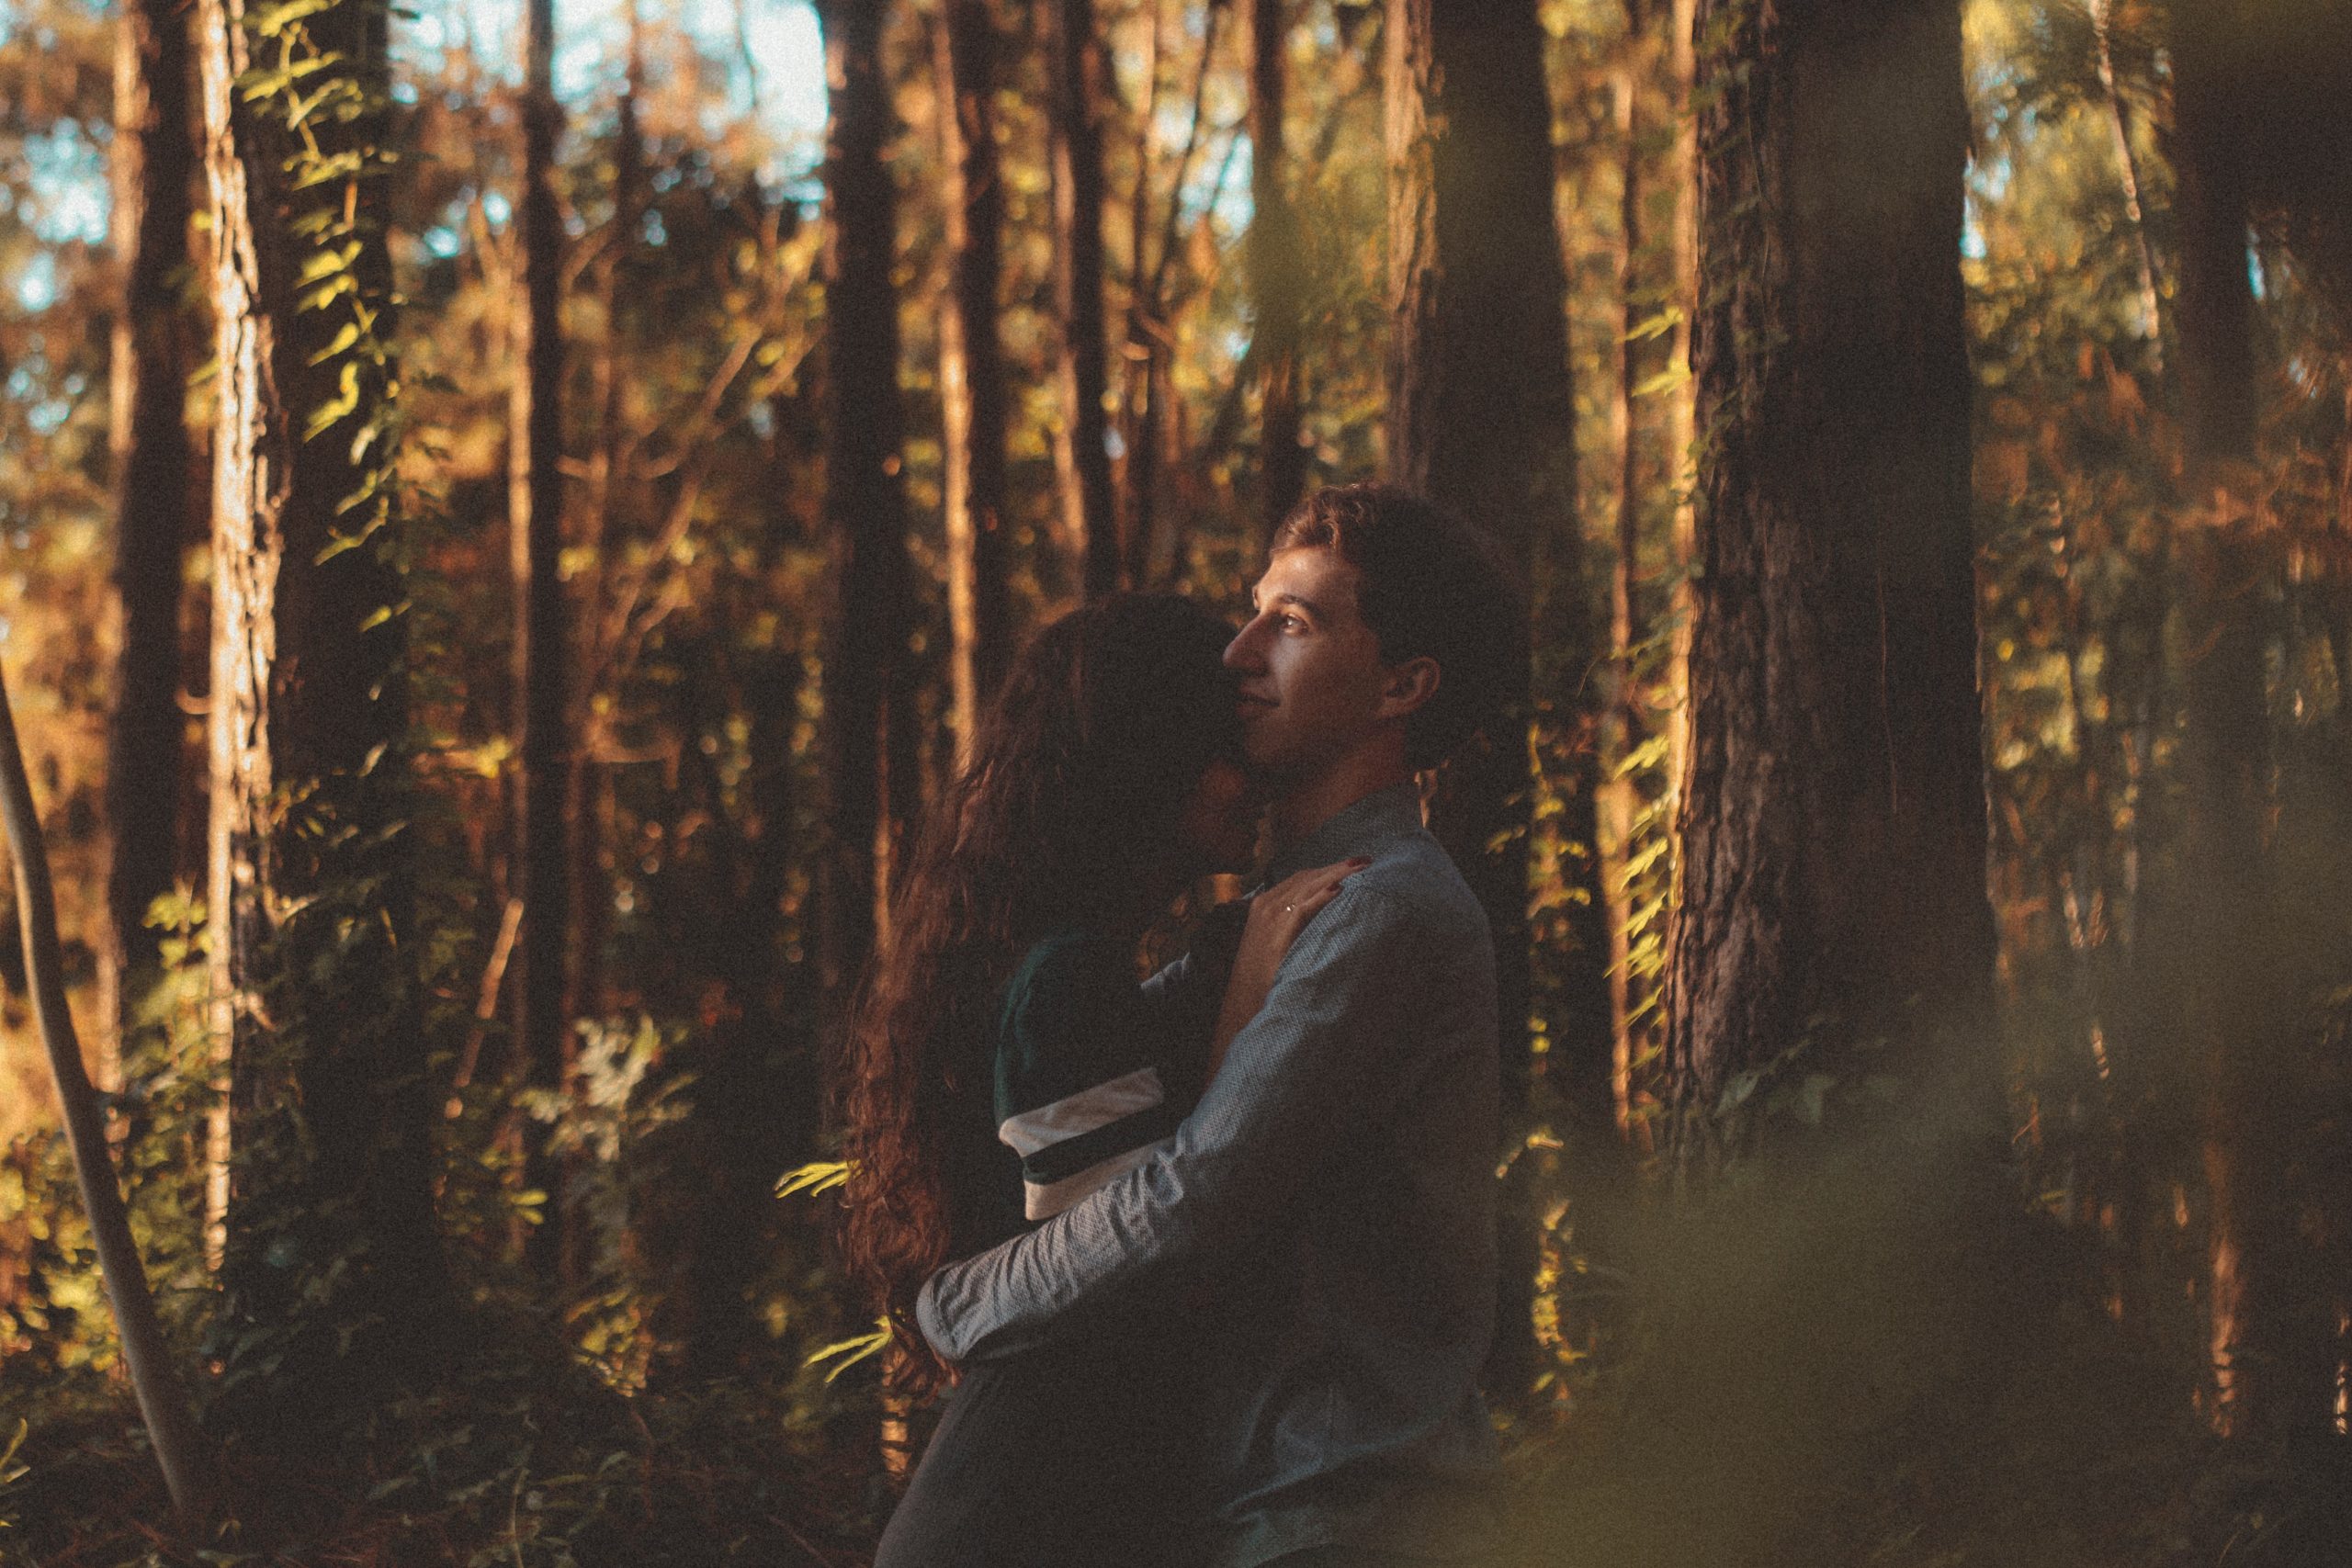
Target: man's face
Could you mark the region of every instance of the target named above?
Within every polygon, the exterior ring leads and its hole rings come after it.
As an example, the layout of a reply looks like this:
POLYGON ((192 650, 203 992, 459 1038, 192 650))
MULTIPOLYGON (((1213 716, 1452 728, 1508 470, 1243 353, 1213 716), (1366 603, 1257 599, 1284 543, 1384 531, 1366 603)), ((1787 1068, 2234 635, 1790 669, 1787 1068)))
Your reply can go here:
POLYGON ((1238 674, 1245 751, 1251 765, 1272 784, 1308 776, 1351 750, 1376 727, 1387 678, 1375 637, 1358 615, 1358 570, 1329 548, 1300 547, 1276 553, 1253 591, 1254 613, 1226 649, 1224 663, 1238 674))

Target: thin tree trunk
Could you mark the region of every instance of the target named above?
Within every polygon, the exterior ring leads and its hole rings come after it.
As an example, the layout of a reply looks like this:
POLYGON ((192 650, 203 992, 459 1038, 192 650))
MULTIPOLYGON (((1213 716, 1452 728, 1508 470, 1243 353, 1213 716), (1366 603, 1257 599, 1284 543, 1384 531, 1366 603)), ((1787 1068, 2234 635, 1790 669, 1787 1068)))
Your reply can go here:
POLYGON ((826 523, 837 553, 838 592, 831 643, 823 671, 831 841, 823 867, 821 970, 827 994, 839 999, 852 992, 876 950, 888 942, 887 903, 896 847, 912 808, 915 779, 910 571, 899 468, 903 418, 899 382, 899 339, 894 283, 895 197, 882 155, 889 130, 888 87, 880 61, 885 0, 825 0, 820 10, 825 32, 830 104, 826 175, 830 222, 825 259, 827 429, 826 523))
POLYGON ((1639 621, 1640 454, 1636 389, 1641 378, 1641 254, 1644 243, 1643 94, 1649 49, 1644 0, 1626 0, 1626 53, 1614 85, 1621 151, 1620 225, 1615 262, 1619 305, 1617 360, 1610 424, 1617 462, 1613 504, 1616 537, 1611 581, 1610 699, 1601 718, 1600 750, 1599 846, 1609 933, 1608 980, 1611 1018, 1611 1100, 1620 1135, 1631 1133, 1633 1038, 1632 928, 1634 893, 1626 874, 1639 801, 1639 783, 1623 765, 1641 738, 1643 724, 1633 656, 1639 621))
POLYGON ((959 765, 969 761, 982 706, 998 683, 1009 656, 1010 621, 1002 517, 1006 496, 1008 387, 998 321, 1004 203, 994 102, 998 32, 989 0, 944 0, 933 26, 952 297, 940 320, 940 373, 945 446, 944 503, 955 725, 959 765))
POLYGON ((139 994, 153 983, 160 961, 157 934, 144 924, 147 908, 175 882, 186 721, 177 705, 182 558, 189 539, 188 496, 193 451, 185 422, 187 330, 176 284, 189 259, 191 143, 187 18, 166 0, 125 0, 117 45, 112 233, 122 280, 111 351, 111 437, 116 535, 112 573, 116 689, 109 718, 106 778, 107 919, 100 964, 101 1087, 119 1088, 122 1045, 139 994))
MULTIPOLYGON (((1590 666, 1593 631, 1583 598, 1564 268, 1555 219, 1551 111, 1543 72, 1544 35, 1532 0, 1470 6, 1434 0, 1389 0, 1386 71, 1391 313, 1386 434, 1389 473, 1495 535, 1523 581, 1539 584, 1538 625, 1576 671, 1590 666)), ((1485 907, 1496 942, 1505 1103, 1513 1115, 1527 1106, 1532 1078, 1528 842, 1532 780, 1526 740, 1532 667, 1523 661, 1503 700, 1517 716, 1483 753, 1455 759, 1432 806, 1431 819, 1485 907)), ((1575 943, 1553 1032, 1576 1077, 1562 1090, 1583 1113, 1607 1122, 1610 1011, 1604 968, 1608 940, 1594 859, 1596 760, 1587 717, 1569 716, 1576 766, 1566 787, 1564 835, 1587 852, 1570 872, 1582 900, 1572 906, 1575 943)), ((1533 1349, 1529 1316, 1534 1251, 1533 1217, 1516 1198, 1506 1224, 1503 1293, 1494 1376, 1498 1388, 1525 1388, 1533 1349)))
POLYGON ((97 1093, 86 1075, 66 995, 49 863, 5 685, 0 681, 0 809, 11 854, 28 984, 61 1107, 80 1190, 130 1382, 175 1511, 193 1517, 209 1505, 213 1483, 211 1457, 197 1425, 184 1383, 162 1330, 107 1145, 104 1114, 97 1093))
POLYGON ((1969 474, 1971 389, 1959 261, 1967 130, 1956 0, 1811 0, 1761 12, 1733 0, 1702 0, 1699 35, 1720 42, 1705 64, 1701 272, 1719 281, 1697 321, 1699 395, 1715 424, 1702 456, 1681 903, 1670 945, 1668 1070, 1685 1156, 1707 1153, 1726 1085, 1800 1047, 1833 1074, 1845 1043, 1879 1037, 1910 1043, 1915 1069, 1953 1068, 1973 1094, 1974 1059, 1928 1055, 1927 1041, 1979 1042, 1990 1005, 1994 932, 1985 889, 1986 816, 1978 699, 1969 474))
POLYGON ((2088 0, 2097 51, 2099 81, 2117 151, 2119 172, 2122 180, 2126 217, 2134 241, 2138 287, 2145 337, 2150 344, 2155 370, 2161 375, 2164 364, 2163 321, 2151 240, 2143 220, 2141 169, 2132 141, 2127 106, 2118 87, 2112 47, 2112 0, 2088 0))
POLYGON ((1250 0, 1251 65, 1249 129, 1252 145, 1251 190, 1253 208, 1247 252, 1255 319, 1252 342, 1261 398, 1260 523, 1269 538, 1301 497, 1306 478, 1306 453, 1301 443, 1299 355, 1305 289, 1304 260, 1285 164, 1289 0, 1250 0))
POLYGON ((1057 375, 1063 409, 1054 441, 1067 548, 1080 566, 1076 577, 1089 598, 1116 589, 1120 561, 1116 505, 1103 405, 1107 389, 1102 215, 1106 196, 1102 165, 1102 118, 1110 76, 1091 0, 1045 0, 1050 83, 1047 105, 1052 148, 1056 250, 1055 290, 1060 338, 1057 375))
MULTIPOLYGON (((200 0, 199 26, 216 322, 209 890, 211 996, 216 1056, 228 1084, 226 1137, 235 1154, 223 1224, 223 1273, 232 1321, 272 1331, 243 1339, 267 1359, 236 1395, 273 1443, 300 1443, 313 1423, 442 1353, 453 1303, 432 1209, 433 1145, 408 849, 404 596, 391 544, 401 521, 385 478, 392 279, 371 161, 390 129, 379 109, 313 128, 321 158, 351 157, 361 173, 292 190, 304 159, 284 132, 280 104, 240 93, 259 38, 240 0, 200 0), (296 236, 307 245, 335 248, 345 283, 307 310, 297 310, 296 236)), ((349 1, 293 22, 295 58, 323 61, 311 80, 342 72, 372 106, 386 103, 388 10, 375 0, 349 1)))
MULTIPOLYGON (((524 1083, 543 1095, 560 1095, 570 1080, 573 1053, 565 984, 569 899, 564 809, 569 714, 566 671, 571 660, 560 559, 563 542, 561 272, 561 218, 553 184, 562 114, 552 85, 554 0, 529 0, 526 12, 523 104, 524 159, 519 216, 521 308, 512 313, 516 375, 511 409, 509 521, 514 615, 513 704, 518 772, 514 783, 514 895, 523 902, 523 923, 514 953, 513 1027, 524 1083)), ((558 1274, 569 1220, 552 1122, 527 1115, 522 1122, 525 1185, 548 1194, 539 1224, 529 1232, 526 1257, 543 1277, 558 1274)))
MULTIPOLYGON (((1127 305, 1121 365, 1125 378, 1120 412, 1121 457, 1114 472, 1119 482, 1120 585, 1140 586, 1156 502, 1158 450, 1153 434, 1160 355, 1155 302, 1150 299, 1148 256, 1160 97, 1165 8, 1160 0, 1144 0, 1138 13, 1145 37, 1141 73, 1144 87, 1134 122, 1134 184, 1129 194, 1127 305)), ((1171 203, 1181 199, 1181 188, 1171 191, 1171 203)), ((1216 12, 1213 5, 1207 13, 1212 24, 1216 12)))
MULTIPOLYGON (((611 773, 604 759, 611 737, 604 698, 619 676, 628 607, 615 604, 613 568, 632 500, 623 324, 647 201, 647 178, 639 114, 645 76, 640 7, 632 0, 626 6, 627 55, 614 141, 614 212, 597 267, 604 325, 592 361, 591 395, 597 413, 583 501, 589 546, 574 576, 575 644, 584 678, 572 696, 572 739, 562 801, 567 845, 570 951, 566 965, 563 1016, 571 1021, 603 1014, 609 1007, 605 970, 612 908, 611 863, 614 820, 611 773)), ((585 1238, 574 1234, 565 1268, 577 1279, 584 1268, 585 1238)))
POLYGON ((1668 61, 1677 124, 1673 153, 1672 306, 1677 318, 1670 335, 1670 366, 1682 377, 1668 400, 1664 437, 1673 496, 1670 549, 1672 574, 1665 817, 1676 837, 1674 883, 1679 887, 1679 818, 1689 752, 1689 663, 1694 604, 1690 577, 1696 557, 1696 481, 1693 447, 1696 438, 1697 386, 1691 372, 1692 327, 1698 310, 1698 229, 1699 182, 1695 48, 1696 0, 1669 0, 1668 61))

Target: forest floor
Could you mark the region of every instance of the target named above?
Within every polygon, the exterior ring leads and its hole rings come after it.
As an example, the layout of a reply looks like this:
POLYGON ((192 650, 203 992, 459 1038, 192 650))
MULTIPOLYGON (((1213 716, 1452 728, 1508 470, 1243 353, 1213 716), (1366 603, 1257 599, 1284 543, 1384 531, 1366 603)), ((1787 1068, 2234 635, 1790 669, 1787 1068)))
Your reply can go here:
MULTIPOLYGON (((1623 1244, 1626 1293, 1606 1352, 1577 1370, 1572 1408, 1522 1419, 1510 1438, 1504 1568, 2352 1568, 2352 1445, 2339 1438, 2303 1454, 2215 1438, 2167 1359, 2112 1321, 2069 1233, 1882 1151, 1735 1189, 1634 1229, 1623 1244)), ((14 1377, 6 1409, 43 1412, 1 1490, 0 1562, 10 1568, 234 1565, 375 1568, 660 1568, 727 1564, 859 1568, 892 1499, 876 1467, 871 1393, 808 1394, 811 1381, 685 1384, 623 1399, 544 1347, 533 1355, 483 1353, 445 1395, 401 1405, 334 1453, 243 1461, 237 1477, 254 1507, 242 1529, 198 1541, 175 1536, 130 1400, 119 1383, 84 1371, 35 1389, 14 1377)))

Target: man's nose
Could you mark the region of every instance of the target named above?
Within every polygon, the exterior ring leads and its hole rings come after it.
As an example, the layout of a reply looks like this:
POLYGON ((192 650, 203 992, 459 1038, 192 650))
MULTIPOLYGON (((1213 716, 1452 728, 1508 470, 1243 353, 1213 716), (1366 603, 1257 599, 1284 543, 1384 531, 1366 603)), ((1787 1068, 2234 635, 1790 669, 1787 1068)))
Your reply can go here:
POLYGON ((1264 660, 1257 635, 1261 621, 1254 617, 1241 627, 1224 650, 1223 663, 1226 668, 1247 672, 1255 672, 1263 670, 1264 660))

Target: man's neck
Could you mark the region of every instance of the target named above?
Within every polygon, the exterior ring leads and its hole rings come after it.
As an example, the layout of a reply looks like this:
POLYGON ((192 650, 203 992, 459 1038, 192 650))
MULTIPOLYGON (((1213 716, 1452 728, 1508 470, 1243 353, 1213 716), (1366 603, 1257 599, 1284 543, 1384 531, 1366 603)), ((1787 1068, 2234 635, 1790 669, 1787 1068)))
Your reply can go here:
POLYGON ((1313 776, 1298 782, 1275 797, 1269 807, 1269 825, 1275 854, 1300 841, 1331 818, 1373 794, 1412 779, 1399 754, 1353 755, 1313 776))

